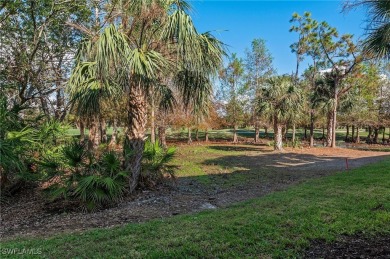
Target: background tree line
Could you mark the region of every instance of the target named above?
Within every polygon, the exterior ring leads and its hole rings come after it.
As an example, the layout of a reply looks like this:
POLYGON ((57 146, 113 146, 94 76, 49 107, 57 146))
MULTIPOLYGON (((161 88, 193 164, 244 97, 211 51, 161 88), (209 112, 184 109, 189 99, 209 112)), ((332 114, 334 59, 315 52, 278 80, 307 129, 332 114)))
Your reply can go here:
POLYGON ((238 128, 254 128, 254 142, 260 142, 260 129, 264 128, 265 137, 272 128, 274 150, 282 150, 288 131, 292 129, 291 146, 297 146, 300 141, 296 136, 296 128, 303 128, 310 146, 315 146, 314 129, 322 129, 325 146, 336 147, 336 127, 345 127, 347 131, 346 141, 360 142, 359 130, 365 128, 369 133, 366 141, 370 143, 386 143, 385 132, 390 120, 390 96, 388 54, 388 6, 381 1, 360 1, 346 5, 346 10, 360 6, 366 6, 372 21, 367 39, 359 43, 349 34, 340 35, 336 29, 325 22, 318 22, 307 12, 302 15, 293 14, 291 32, 296 33, 298 40, 290 46, 297 59, 290 75, 278 75, 272 63, 273 59, 264 39, 254 39, 243 59, 232 53, 228 56, 225 45, 209 32, 199 32, 192 22, 189 3, 182 0, 119 1, 115 0, 23 0, 11 1, 5 0, 0 3, 0 132, 1 160, 0 169, 2 190, 12 194, 27 179, 33 181, 62 180, 51 188, 54 197, 73 198, 90 208, 114 201, 126 193, 132 193, 139 186, 152 185, 160 181, 163 175, 171 175, 172 171, 167 164, 175 152, 167 147, 167 130, 186 129, 188 143, 198 139, 201 130, 208 142, 210 129, 231 128, 233 133, 232 142, 238 142, 238 128), (74 139, 66 133, 68 127, 77 127, 81 133, 79 139, 74 139), (310 63, 307 69, 301 72, 302 62, 310 63), (109 127, 113 130, 109 137, 107 131, 109 127))

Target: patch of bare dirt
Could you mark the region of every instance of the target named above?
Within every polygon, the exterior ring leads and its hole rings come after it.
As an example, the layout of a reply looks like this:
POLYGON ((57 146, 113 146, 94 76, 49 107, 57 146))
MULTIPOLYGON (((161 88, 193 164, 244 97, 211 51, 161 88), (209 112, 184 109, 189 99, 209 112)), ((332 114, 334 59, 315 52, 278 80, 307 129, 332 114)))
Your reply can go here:
POLYGON ((305 253, 304 258, 322 258, 326 259, 353 258, 381 258, 386 259, 390 258, 390 234, 385 235, 368 237, 360 234, 359 235, 347 236, 342 236, 337 242, 328 243, 322 240, 316 240, 312 242, 311 246, 307 249, 305 253))
POLYGON ((245 174, 251 178, 249 182, 226 187, 218 185, 206 186, 200 183, 196 177, 179 177, 176 185, 166 185, 152 191, 140 191, 131 197, 127 197, 116 206, 108 209, 91 213, 86 213, 66 209, 66 204, 59 204, 47 203, 40 192, 36 189, 27 189, 18 195, 14 196, 1 206, 0 233, 1 239, 7 239, 23 236, 48 236, 56 233, 81 231, 92 228, 105 228, 133 222, 141 222, 152 219, 169 217, 175 215, 197 212, 202 210, 228 206, 233 203, 265 195, 288 187, 311 178, 321 177, 339 171, 345 171, 346 167, 345 158, 348 158, 349 168, 353 168, 379 161, 390 154, 383 152, 370 152, 338 148, 334 149, 322 148, 288 149, 280 153, 272 152, 271 148, 264 145, 227 145, 214 143, 207 147, 215 150, 233 148, 236 152, 231 155, 225 155, 203 162, 206 164, 211 162, 244 169, 236 172, 209 176, 228 181, 235 174, 245 174), (260 172, 258 168, 265 169, 260 172))

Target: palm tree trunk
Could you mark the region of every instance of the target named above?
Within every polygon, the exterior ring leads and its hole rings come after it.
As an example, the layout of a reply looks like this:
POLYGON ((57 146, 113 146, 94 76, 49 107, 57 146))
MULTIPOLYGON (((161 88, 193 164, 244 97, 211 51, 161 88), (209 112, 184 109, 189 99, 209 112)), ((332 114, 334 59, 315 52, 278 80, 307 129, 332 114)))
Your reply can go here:
POLYGON ((80 136, 80 140, 82 143, 85 139, 85 125, 83 121, 84 120, 79 120, 79 126, 80 136))
POLYGON ((165 149, 167 148, 166 137, 166 127, 163 123, 159 125, 158 130, 158 136, 160 145, 165 149))
POLYGON ((100 127, 101 141, 102 143, 106 143, 107 141, 107 128, 106 121, 102 118, 100 118, 100 127))
POLYGON ((283 128, 282 125, 279 124, 276 116, 274 116, 274 150, 278 151, 282 151, 283 149, 283 141, 282 143, 283 136, 282 132, 283 128))
POLYGON ((110 146, 112 147, 116 145, 117 139, 117 131, 118 133, 117 125, 117 121, 115 118, 113 121, 113 131, 109 145, 110 146))
POLYGON ((99 119, 97 115, 92 115, 90 119, 89 126, 88 145, 89 150, 96 150, 98 147, 100 143, 101 138, 100 138, 99 119))
POLYGON ((141 165, 144 148, 145 137, 147 116, 147 107, 145 95, 140 83, 138 86, 132 87, 129 93, 128 109, 129 109, 127 121, 127 129, 125 135, 125 165, 126 171, 131 172, 131 175, 129 185, 129 189, 130 193, 134 192, 139 182, 139 177, 141 173, 141 165), (126 154, 126 151, 130 153, 126 154))
POLYGON ((238 126, 236 125, 234 125, 233 143, 237 143, 238 141, 237 132, 238 126))

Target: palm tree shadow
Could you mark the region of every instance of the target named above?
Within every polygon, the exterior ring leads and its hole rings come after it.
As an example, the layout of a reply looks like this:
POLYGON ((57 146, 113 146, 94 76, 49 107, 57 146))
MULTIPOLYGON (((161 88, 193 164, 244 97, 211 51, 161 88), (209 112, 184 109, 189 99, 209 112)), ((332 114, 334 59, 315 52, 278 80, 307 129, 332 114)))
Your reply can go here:
MULTIPOLYGON (((270 184, 272 185, 283 182, 292 182, 329 175, 338 172, 346 172, 346 160, 344 157, 330 156, 319 156, 307 154, 285 153, 263 153, 259 155, 236 155, 224 156, 203 161, 202 165, 212 165, 221 167, 221 171, 217 173, 210 172, 209 176, 211 180, 217 180, 223 178, 225 182, 229 180, 234 181, 238 179, 243 183, 251 185, 256 185, 260 184, 260 188, 270 184)), ((380 156, 376 157, 365 157, 352 159, 348 159, 348 169, 359 167, 363 165, 381 160, 389 156, 380 156)), ((215 149, 221 149, 222 147, 216 146, 215 149)), ((234 185, 233 181, 230 185, 234 185)))
POLYGON ((249 151, 268 152, 272 152, 271 150, 267 150, 262 147, 266 147, 266 145, 264 144, 257 144, 252 146, 245 145, 247 146, 240 146, 222 145, 213 145, 206 147, 209 149, 221 151, 238 151, 236 152, 243 151, 249 151))

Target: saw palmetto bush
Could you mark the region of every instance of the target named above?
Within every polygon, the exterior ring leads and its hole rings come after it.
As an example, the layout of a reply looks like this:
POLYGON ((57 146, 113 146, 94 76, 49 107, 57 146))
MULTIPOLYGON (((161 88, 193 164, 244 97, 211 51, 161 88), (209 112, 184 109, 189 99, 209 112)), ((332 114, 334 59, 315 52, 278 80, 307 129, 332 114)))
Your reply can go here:
POLYGON ((162 145, 156 140, 154 144, 149 140, 145 142, 145 146, 143 155, 141 176, 140 183, 141 186, 150 187, 154 187, 159 184, 167 177, 174 180, 175 178, 174 171, 174 167, 168 163, 173 160, 176 150, 175 148, 171 147, 164 149, 162 145))
POLYGON ((71 142, 62 148, 60 158, 51 157, 40 164, 46 171, 52 184, 46 190, 52 200, 62 198, 68 200, 72 200, 80 202, 81 207, 89 211, 101 208, 105 206, 110 205, 118 201, 123 197, 125 190, 127 175, 121 168, 121 162, 118 155, 112 151, 106 152, 98 156, 87 149, 85 143, 71 142))
POLYGON ((33 181, 39 181, 42 177, 38 169, 38 164, 42 157, 50 155, 53 156, 58 153, 58 148, 67 138, 65 133, 67 128, 66 126, 54 120, 41 121, 39 118, 31 121, 23 120, 12 110, 7 109, 5 98, 0 98, 0 175, 1 189, 2 193, 12 194, 13 190, 22 183, 33 181))
MULTIPOLYGON (((126 191, 128 175, 124 169, 123 160, 119 154, 113 151, 108 151, 101 154, 90 151, 85 143, 81 143, 74 141, 62 147, 60 153, 56 154, 50 153, 43 157, 40 163, 40 170, 47 176, 46 180, 51 184, 46 190, 51 200, 62 199, 79 202, 81 207, 89 211, 112 205, 121 200, 125 194, 126 191)), ((143 156, 140 186, 146 188, 152 188, 163 182, 166 176, 174 180, 174 167, 169 164, 175 153, 175 148, 164 149, 157 141, 153 143, 146 141, 143 156)), ((126 155, 131 155, 130 150, 126 155)))

